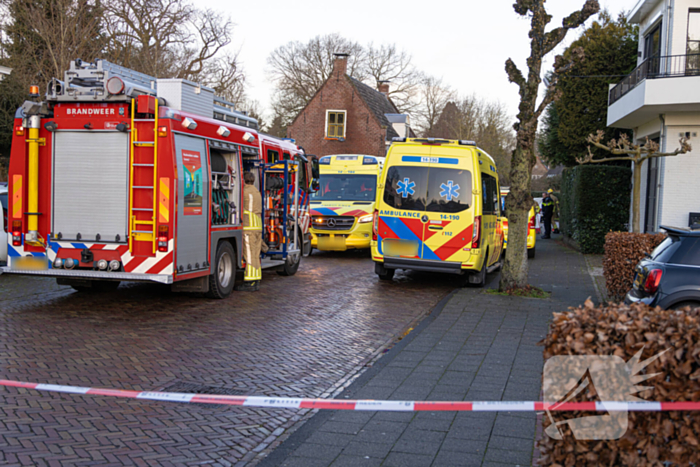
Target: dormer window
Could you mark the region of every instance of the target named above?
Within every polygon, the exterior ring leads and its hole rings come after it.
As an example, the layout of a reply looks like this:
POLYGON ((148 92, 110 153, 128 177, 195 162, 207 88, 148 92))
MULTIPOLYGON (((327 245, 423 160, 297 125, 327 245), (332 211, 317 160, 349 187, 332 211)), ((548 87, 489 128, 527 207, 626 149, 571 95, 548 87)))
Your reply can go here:
POLYGON ((345 138, 346 118, 346 110, 327 110, 326 115, 326 138, 333 139, 345 138))

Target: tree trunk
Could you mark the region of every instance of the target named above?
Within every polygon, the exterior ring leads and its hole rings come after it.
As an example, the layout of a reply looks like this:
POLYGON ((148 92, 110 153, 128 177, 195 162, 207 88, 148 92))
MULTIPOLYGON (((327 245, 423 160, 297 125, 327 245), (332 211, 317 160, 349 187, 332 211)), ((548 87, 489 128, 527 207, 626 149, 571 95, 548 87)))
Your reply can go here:
POLYGON ((633 175, 633 185, 632 218, 632 231, 635 233, 641 233, 640 218, 640 210, 641 178, 642 166, 641 162, 634 162, 633 175))
POLYGON ((502 272, 499 287, 500 292, 513 287, 522 287, 527 285, 528 272, 527 251, 527 240, 529 217, 529 211, 533 202, 530 192, 531 153, 518 145, 513 153, 510 176, 511 180, 510 191, 506 199, 506 212, 508 219, 508 243, 505 262, 502 272))

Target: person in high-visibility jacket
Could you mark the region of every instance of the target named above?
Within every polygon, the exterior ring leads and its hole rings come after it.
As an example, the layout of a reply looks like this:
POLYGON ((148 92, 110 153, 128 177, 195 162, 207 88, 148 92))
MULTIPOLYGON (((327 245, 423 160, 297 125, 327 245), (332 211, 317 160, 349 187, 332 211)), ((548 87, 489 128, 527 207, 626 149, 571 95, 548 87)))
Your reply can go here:
POLYGON ((552 217, 554 210, 554 202, 548 193, 546 191, 541 195, 543 196, 542 205, 542 218, 544 225, 545 232, 541 239, 547 239, 551 238, 552 217))
POLYGON ((244 173, 244 185, 242 206, 243 210, 242 222, 243 226, 243 257, 246 263, 244 275, 244 283, 236 287, 236 290, 243 291, 255 291, 259 290, 259 283, 262 277, 261 272, 261 264, 260 257, 262 245, 262 222, 261 218, 262 208, 262 198, 258 189, 254 186, 255 180, 255 176, 250 172, 244 173))

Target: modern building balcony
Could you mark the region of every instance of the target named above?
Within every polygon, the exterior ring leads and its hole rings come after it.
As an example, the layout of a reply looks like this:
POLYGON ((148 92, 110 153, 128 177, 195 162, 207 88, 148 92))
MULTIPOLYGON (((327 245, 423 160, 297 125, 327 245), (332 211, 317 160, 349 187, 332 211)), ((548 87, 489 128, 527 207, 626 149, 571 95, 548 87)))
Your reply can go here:
POLYGON ((651 57, 643 62, 629 75, 609 90, 607 125, 611 127, 633 129, 663 114, 674 112, 700 112, 700 54, 651 57))

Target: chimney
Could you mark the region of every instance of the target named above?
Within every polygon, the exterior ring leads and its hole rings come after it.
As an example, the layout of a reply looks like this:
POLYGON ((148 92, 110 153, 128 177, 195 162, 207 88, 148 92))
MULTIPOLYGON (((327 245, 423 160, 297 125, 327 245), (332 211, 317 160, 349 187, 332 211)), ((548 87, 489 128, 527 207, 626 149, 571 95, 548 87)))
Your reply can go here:
POLYGON ((341 75, 345 75, 347 71, 347 63, 349 54, 345 53, 334 53, 333 74, 338 77, 341 75))
POLYGON ((378 84, 378 91, 386 96, 388 96, 389 92, 389 81, 379 81, 378 84))

